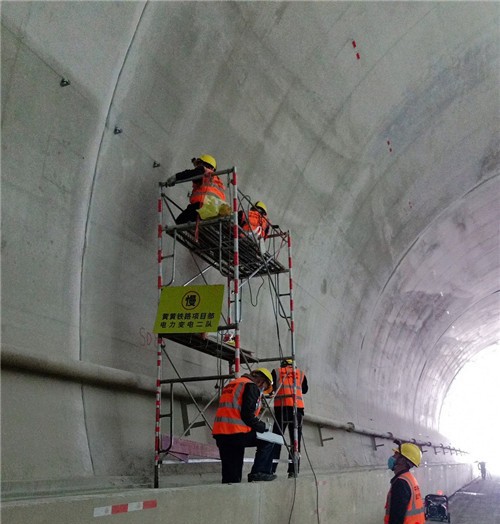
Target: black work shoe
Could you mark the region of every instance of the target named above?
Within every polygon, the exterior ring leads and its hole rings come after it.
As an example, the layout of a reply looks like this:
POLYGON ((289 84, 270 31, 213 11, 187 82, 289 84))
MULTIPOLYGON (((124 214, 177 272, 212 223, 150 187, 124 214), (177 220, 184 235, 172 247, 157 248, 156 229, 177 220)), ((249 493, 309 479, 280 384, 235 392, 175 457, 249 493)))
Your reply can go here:
POLYGON ((252 473, 248 474, 248 482, 265 481, 272 481, 276 479, 277 475, 258 472, 260 473, 252 473))
POLYGON ((289 472, 288 474, 288 478, 296 478, 298 475, 293 472, 289 472))

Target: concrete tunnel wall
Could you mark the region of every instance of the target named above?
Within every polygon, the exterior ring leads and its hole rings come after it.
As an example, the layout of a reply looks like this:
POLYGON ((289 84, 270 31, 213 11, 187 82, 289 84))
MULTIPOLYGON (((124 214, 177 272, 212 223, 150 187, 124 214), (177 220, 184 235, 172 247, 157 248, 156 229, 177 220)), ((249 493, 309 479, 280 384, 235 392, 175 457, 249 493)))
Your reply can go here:
MULTIPOLYGON (((156 350, 149 336, 156 311, 156 203, 158 182, 189 166, 190 157, 207 152, 215 156, 221 169, 237 165, 241 190, 268 205, 271 221, 293 232, 298 363, 310 379, 304 437, 314 471, 347 477, 344 489, 360 487, 359 468, 366 473, 374 503, 387 488, 387 474, 382 474, 390 442, 375 451, 368 437, 324 428, 335 439, 321 445, 314 419, 333 420, 417 440, 453 444, 453 436, 439 434, 440 407, 452 380, 472 356, 498 340, 499 297, 498 3, 257 2, 2 2, 2 479, 5 490, 33 490, 152 477, 154 399, 144 392, 154 385, 156 350), (61 88, 61 77, 72 83, 61 88)), ((247 292, 241 342, 262 358, 277 353, 272 309, 262 296, 255 309, 247 292)), ((436 454, 429 448, 425 468, 417 472, 429 492, 437 482, 451 492, 473 478, 465 456, 436 454)), ((168 349, 185 375, 214 374, 215 360, 174 345, 168 349)), ((374 515, 358 507, 348 509, 361 522, 371 522, 374 515)), ((185 278, 195 270, 191 258, 184 252, 181 265, 185 278)), ((194 429, 192 439, 211 442, 208 428, 194 429)), ((179 202, 185 200, 186 186, 172 189, 179 202)), ((212 384, 194 388, 198 396, 209 395, 212 384)), ((211 284, 222 281, 213 271, 206 276, 211 284)))

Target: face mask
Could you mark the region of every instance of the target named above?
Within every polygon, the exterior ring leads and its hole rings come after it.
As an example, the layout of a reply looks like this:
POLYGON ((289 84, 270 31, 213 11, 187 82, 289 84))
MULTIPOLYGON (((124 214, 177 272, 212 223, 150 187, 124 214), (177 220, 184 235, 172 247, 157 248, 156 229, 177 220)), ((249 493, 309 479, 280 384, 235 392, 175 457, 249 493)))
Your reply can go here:
POLYGON ((387 464, 389 470, 393 471, 396 465, 396 460, 394 456, 389 457, 387 464))

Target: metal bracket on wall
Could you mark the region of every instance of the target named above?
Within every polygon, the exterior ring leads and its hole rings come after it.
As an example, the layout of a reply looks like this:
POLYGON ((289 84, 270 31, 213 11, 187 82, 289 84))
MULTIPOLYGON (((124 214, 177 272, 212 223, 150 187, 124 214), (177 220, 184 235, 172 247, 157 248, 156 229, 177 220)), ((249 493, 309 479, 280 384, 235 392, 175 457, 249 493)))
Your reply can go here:
POLYGON ((371 438, 371 439, 373 450, 376 451, 378 447, 381 447, 385 445, 384 443, 378 444, 376 443, 376 439, 373 435, 371 438))
POLYGON ((443 444, 438 445, 440 446, 433 446, 436 455, 437 453, 438 455, 438 449, 442 451, 443 454, 447 453, 446 452, 445 448, 443 444))
POLYGON ((319 425, 318 424, 318 429, 321 446, 324 447, 324 442, 332 440, 334 440, 334 437, 323 438, 322 431, 323 426, 319 425))
POLYGON ((198 422, 190 423, 189 419, 188 406, 195 403, 190 400, 181 400, 180 405, 184 430, 184 435, 188 436, 191 434, 189 430, 194 428, 206 426, 206 422, 204 420, 198 422))

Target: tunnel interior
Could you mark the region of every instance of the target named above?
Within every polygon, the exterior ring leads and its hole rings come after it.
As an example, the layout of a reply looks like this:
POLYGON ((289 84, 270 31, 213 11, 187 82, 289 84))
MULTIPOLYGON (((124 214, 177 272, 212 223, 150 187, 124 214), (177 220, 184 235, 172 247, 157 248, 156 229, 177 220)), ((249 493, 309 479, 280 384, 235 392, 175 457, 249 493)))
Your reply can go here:
MULTIPOLYGON (((446 469, 470 463, 472 455, 436 453, 435 445, 454 447, 459 436, 440 433, 443 403, 456 377, 482 351, 499 343, 500 312, 499 187, 499 3, 479 2, 2 2, 2 485, 9 491, 98 483, 105 479, 150 479, 153 445, 156 348, 152 332, 157 306, 157 184, 190 166, 191 157, 212 154, 221 170, 237 167, 239 189, 253 201, 265 200, 271 221, 293 235, 296 360, 309 378, 304 435, 313 471, 355 473, 363 466, 378 474, 392 445, 387 437, 381 450, 360 433, 335 430, 335 423, 429 443, 426 463, 451 490, 470 481, 470 469, 446 469)), ((258 280, 243 289, 242 345, 262 359, 276 353, 276 326, 266 287, 258 280)), ((170 343, 168 349, 183 376, 211 374, 219 369, 217 360, 170 343)), ((187 250, 179 250, 179 283, 187 280, 198 268, 187 250)), ((208 427, 192 430, 192 439, 212 444, 208 427)), ((170 195, 183 205, 187 203, 186 186, 172 187, 170 195)), ((203 398, 213 390, 213 383, 193 387, 196 395, 203 398)), ((204 276, 209 284, 226 283, 213 269, 204 276)), ((173 469, 173 478, 182 485, 181 467, 173 469)))

